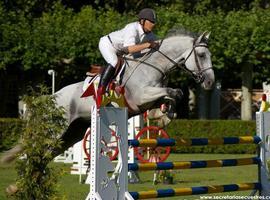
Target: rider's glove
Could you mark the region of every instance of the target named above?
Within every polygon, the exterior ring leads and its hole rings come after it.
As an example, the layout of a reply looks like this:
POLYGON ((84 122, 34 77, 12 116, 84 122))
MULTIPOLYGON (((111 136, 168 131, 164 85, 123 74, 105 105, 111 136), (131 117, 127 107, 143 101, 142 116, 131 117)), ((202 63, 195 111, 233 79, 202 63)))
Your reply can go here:
POLYGON ((154 41, 151 41, 149 42, 150 44, 149 48, 156 50, 158 50, 160 46, 160 44, 159 43, 154 41))

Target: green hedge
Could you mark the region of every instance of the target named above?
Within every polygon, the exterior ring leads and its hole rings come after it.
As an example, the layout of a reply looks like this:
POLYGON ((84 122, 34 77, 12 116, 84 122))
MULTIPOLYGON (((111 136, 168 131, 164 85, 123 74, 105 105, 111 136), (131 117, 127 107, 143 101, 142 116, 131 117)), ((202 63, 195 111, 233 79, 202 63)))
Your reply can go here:
MULTIPOLYGON (((188 138, 211 137, 221 137, 236 136, 255 135, 256 125, 254 121, 228 120, 173 120, 169 125, 166 130, 170 137, 178 140, 181 138, 188 138)), ((209 146, 187 147, 182 147, 178 146, 173 148, 173 151, 179 153, 256 153, 256 145, 243 145, 237 144, 235 145, 227 145, 209 146)), ((19 119, 0 119, 0 151, 6 150, 12 147, 13 144, 17 141, 20 136, 21 130, 23 125, 23 121, 19 119)))
MULTIPOLYGON (((255 121, 228 120, 173 120, 169 125, 166 130, 170 137, 178 140, 181 138, 189 138, 212 137, 216 138, 217 137, 240 136, 252 136, 256 134, 256 126, 255 121)), ((256 153, 256 145, 251 144, 242 145, 244 144, 237 144, 235 145, 228 145, 208 146, 186 147, 182 147, 178 146, 173 148, 174 152, 189 153, 256 153)))
POLYGON ((24 121, 19 119, 13 118, 0 118, 0 152, 3 151, 10 149, 18 140, 21 134, 21 132, 23 125, 24 121))

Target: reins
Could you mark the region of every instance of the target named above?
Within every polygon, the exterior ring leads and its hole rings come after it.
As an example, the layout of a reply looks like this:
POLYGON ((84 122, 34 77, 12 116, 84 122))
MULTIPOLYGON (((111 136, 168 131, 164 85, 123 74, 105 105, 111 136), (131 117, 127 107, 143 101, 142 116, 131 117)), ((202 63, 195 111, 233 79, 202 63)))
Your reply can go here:
POLYGON ((209 69, 213 68, 211 67, 207 67, 209 68, 202 69, 198 60, 198 56, 195 50, 196 47, 203 47, 208 48, 208 46, 204 44, 195 45, 196 40, 195 38, 192 49, 186 58, 181 59, 179 62, 177 62, 172 59, 158 49, 157 48, 157 52, 158 52, 172 63, 175 65, 168 71, 170 72, 174 70, 178 67, 185 71, 185 72, 190 74, 197 83, 199 83, 203 82, 205 78, 203 72, 208 70, 209 69), (189 58, 191 55, 193 51, 194 53, 194 54, 196 66, 198 70, 189 70, 186 66, 186 62, 189 58))
MULTIPOLYGON (((135 66, 131 72, 128 77, 123 84, 120 85, 125 86, 128 81, 132 75, 141 63, 145 63, 145 60, 150 57, 152 53, 149 51, 143 55, 140 59, 135 59, 127 57, 124 57, 124 60, 136 61, 136 65, 135 66)), ((128 64, 128 62, 125 63, 128 64)))

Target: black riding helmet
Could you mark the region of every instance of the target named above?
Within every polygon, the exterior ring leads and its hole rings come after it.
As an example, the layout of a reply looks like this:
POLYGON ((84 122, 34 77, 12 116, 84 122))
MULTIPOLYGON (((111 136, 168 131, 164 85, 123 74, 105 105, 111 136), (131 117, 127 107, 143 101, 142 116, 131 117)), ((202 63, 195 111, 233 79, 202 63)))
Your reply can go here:
POLYGON ((145 19, 151 21, 152 23, 156 23, 157 20, 155 11, 153 9, 147 8, 145 8, 141 10, 138 15, 140 21, 140 19, 145 19))

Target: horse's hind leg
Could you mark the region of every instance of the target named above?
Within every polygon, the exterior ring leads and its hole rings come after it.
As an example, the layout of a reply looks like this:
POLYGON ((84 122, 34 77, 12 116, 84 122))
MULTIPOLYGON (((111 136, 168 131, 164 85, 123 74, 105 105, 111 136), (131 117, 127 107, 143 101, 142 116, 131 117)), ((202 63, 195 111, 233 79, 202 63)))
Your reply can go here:
MULTIPOLYGON (((77 118, 79 119, 74 120, 69 126, 67 130, 62 136, 61 138, 63 142, 60 148, 58 148, 54 149, 52 146, 53 156, 54 157, 62 153, 67 149, 82 139, 86 130, 90 125, 90 120, 86 120, 81 118, 77 118)), ((11 149, 5 152, 3 156, 2 157, 1 155, 0 164, 6 164, 10 163, 17 158, 17 155, 23 153, 23 148, 22 144, 19 143, 16 145, 11 149)))
MULTIPOLYGON (((17 158, 18 154, 21 154, 23 152, 23 148, 22 144, 19 143, 16 145, 11 149, 5 152, 3 156, 2 156, 0 160, 0 164, 8 164, 10 163, 17 158)), ((9 195, 14 195, 18 190, 18 188, 16 184, 14 183, 15 184, 10 184, 6 189, 6 193, 9 195)))
MULTIPOLYGON (((89 119, 87 120, 79 118, 79 119, 74 120, 69 126, 67 130, 62 136, 63 144, 62 142, 61 148, 55 149, 53 149, 53 153, 55 157, 56 156, 62 153, 71 146, 82 139, 86 130, 90 125, 90 121, 89 119)), ((5 164, 9 163, 15 159, 16 159, 17 155, 23 152, 23 149, 22 144, 18 144, 4 154, 0 161, 1 164, 5 164)), ((18 190, 18 186, 17 188, 16 184, 10 184, 6 189, 7 194, 10 195, 14 195, 18 190)))
POLYGON ((61 154, 70 147, 74 145, 76 143, 83 139, 85 132, 90 125, 90 121, 89 119, 77 118, 70 124, 67 130, 62 136, 61 138, 63 143, 62 142, 61 148, 54 149, 53 152, 53 156, 55 157, 61 154))
POLYGON ((11 149, 5 152, 3 156, 1 157, 0 162, 2 164, 6 164, 10 163, 17 158, 17 155, 23 152, 23 148, 22 144, 19 143, 16 145, 11 149))

